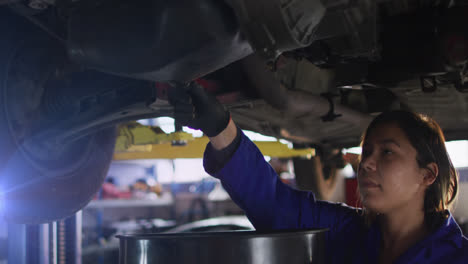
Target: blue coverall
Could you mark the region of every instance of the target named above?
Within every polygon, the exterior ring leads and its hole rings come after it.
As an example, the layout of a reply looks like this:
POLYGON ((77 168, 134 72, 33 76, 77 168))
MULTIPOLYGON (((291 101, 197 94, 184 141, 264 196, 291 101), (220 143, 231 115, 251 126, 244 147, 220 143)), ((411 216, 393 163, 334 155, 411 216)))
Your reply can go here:
MULTIPOLYGON (((220 163, 217 151, 208 143, 204 156, 204 167, 209 174, 221 180, 223 186, 238 205, 245 211, 247 216, 257 230, 330 228, 326 235, 326 248, 329 259, 328 263, 377 263, 381 238, 381 234, 377 222, 367 228, 358 209, 341 204, 315 200, 313 193, 296 190, 282 183, 279 178, 258 149, 242 132, 238 146, 228 160, 220 163)), ((411 247, 393 263, 468 263, 468 239, 463 236, 460 228, 450 214, 443 224, 426 238, 411 247)))

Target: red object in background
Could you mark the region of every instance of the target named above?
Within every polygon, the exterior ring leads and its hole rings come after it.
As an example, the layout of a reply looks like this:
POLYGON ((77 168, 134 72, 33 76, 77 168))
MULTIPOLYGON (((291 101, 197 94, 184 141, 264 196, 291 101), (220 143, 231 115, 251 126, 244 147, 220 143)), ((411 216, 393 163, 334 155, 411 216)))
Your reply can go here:
POLYGON ((196 79, 194 82, 198 84, 204 88, 207 92, 214 93, 218 91, 219 91, 220 88, 218 82, 213 80, 202 79, 200 78, 201 79, 196 79))
MULTIPOLYGON (((221 84, 217 81, 213 80, 201 79, 197 79, 193 81, 203 87, 208 93, 213 93, 222 92, 216 96, 219 102, 226 104, 234 103, 239 101, 240 94, 238 91, 230 92, 223 92, 220 86, 221 84)), ((168 89, 171 89, 172 87, 170 84, 162 82, 155 82, 154 84, 156 88, 157 98, 168 100, 168 89)))
POLYGON ((453 65, 461 64, 467 58, 468 54, 468 40, 462 34, 453 33, 448 35, 442 39, 442 43, 444 50, 444 54, 449 62, 453 65))
MULTIPOLYGON (((207 91, 211 93, 214 93, 220 90, 220 88, 217 81, 211 80, 201 79, 197 79, 193 81, 201 86, 207 91)), ((161 82, 155 82, 154 85, 156 87, 157 93, 157 97, 163 99, 167 99, 168 97, 168 89, 171 89, 172 87, 169 83, 161 82)))
POLYGON ((357 182, 357 178, 347 178, 346 181, 346 186, 345 190, 346 202, 349 206, 358 207, 362 207, 360 201, 359 194, 357 190, 358 183, 357 182))
POLYGON ((129 191, 123 191, 117 188, 114 184, 106 182, 104 182, 101 188, 102 188, 101 199, 128 199, 132 197, 132 193, 129 191))

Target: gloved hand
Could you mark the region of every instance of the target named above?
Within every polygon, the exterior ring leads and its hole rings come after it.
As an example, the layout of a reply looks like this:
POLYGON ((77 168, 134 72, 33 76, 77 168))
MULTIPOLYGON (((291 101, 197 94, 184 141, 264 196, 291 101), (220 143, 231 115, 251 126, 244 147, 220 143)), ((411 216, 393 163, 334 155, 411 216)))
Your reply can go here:
POLYGON ((169 89, 169 100, 175 109, 175 113, 174 117, 177 122, 182 125, 201 130, 209 137, 215 137, 226 128, 230 120, 230 114, 221 103, 219 103, 215 97, 205 92, 201 86, 192 82, 188 87, 176 86, 169 89))

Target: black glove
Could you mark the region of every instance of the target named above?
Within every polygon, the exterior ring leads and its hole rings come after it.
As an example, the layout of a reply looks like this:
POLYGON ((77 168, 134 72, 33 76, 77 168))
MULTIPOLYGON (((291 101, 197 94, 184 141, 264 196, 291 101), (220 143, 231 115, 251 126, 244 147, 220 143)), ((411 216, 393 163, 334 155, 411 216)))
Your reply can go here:
POLYGON ((205 92, 202 87, 195 83, 191 83, 188 87, 176 86, 169 89, 169 100, 176 110, 174 115, 175 121, 184 126, 202 130, 208 137, 212 137, 216 136, 226 128, 230 120, 230 114, 221 103, 219 103, 215 97, 205 92))

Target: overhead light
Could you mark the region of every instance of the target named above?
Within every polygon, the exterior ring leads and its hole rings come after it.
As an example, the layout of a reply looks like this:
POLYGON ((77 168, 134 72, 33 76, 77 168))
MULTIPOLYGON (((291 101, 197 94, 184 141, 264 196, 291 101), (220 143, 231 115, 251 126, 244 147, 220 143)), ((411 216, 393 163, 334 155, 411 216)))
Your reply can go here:
POLYGON ((343 150, 343 152, 344 154, 349 153, 356 154, 360 155, 362 151, 362 148, 360 147, 351 147, 353 148, 348 148, 343 150))
POLYGON ((461 167, 468 167, 468 141, 464 140, 460 140, 458 141, 454 141, 446 142, 446 147, 454 167, 458 168, 461 167))

